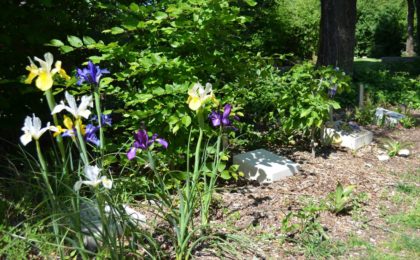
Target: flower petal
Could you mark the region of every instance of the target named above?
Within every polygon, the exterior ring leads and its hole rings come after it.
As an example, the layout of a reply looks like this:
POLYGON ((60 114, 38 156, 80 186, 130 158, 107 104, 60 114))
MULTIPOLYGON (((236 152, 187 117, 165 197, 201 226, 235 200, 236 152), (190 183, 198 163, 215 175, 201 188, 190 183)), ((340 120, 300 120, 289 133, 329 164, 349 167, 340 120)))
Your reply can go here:
POLYGON ((75 191, 79 191, 81 187, 82 183, 82 181, 78 181, 74 184, 73 188, 75 191))
POLYGON ((213 111, 209 116, 209 118, 213 127, 217 127, 220 126, 221 122, 221 117, 220 113, 219 113, 215 111, 213 111))
POLYGON ((38 77, 39 72, 38 68, 34 65, 33 66, 31 65, 32 66, 27 66, 26 69, 30 72, 26 80, 25 79, 25 84, 31 84, 33 80, 37 75, 38 77))
POLYGON ((48 52, 44 54, 44 57, 47 68, 47 71, 51 71, 51 69, 53 62, 54 59, 52 54, 48 52))
POLYGON ((165 139, 159 138, 158 137, 155 141, 162 145, 166 150, 168 146, 168 143, 165 139))
POLYGON ((189 103, 189 108, 194 111, 198 110, 201 107, 202 103, 201 99, 198 97, 192 97, 189 103))
POLYGON ((233 105, 227 104, 226 103, 224 107, 223 118, 228 118, 231 112, 232 106, 233 105))
POLYGON ((127 156, 128 160, 131 160, 135 158, 136 154, 137 148, 133 147, 132 146, 128 152, 127 151, 127 156))
POLYGON ((38 77, 36 81, 36 85, 40 90, 45 91, 49 89, 53 86, 53 81, 52 76, 49 72, 41 71, 38 76, 38 77))
POLYGON ((109 179, 105 176, 102 176, 101 179, 102 185, 107 189, 111 189, 113 184, 113 181, 109 179))
POLYGON ((60 104, 56 105, 51 113, 51 114, 55 114, 60 112, 65 109, 66 109, 66 107, 63 102, 60 104))
POLYGON ((21 143, 25 146, 30 142, 31 142, 32 138, 32 135, 28 132, 27 132, 23 134, 20 138, 21 143))
POLYGON ((87 179, 91 181, 97 181, 98 179, 99 174, 101 170, 100 168, 95 165, 96 166, 93 166, 89 165, 85 167, 84 172, 87 179))
POLYGON ((149 138, 146 130, 144 129, 140 129, 134 136, 135 139, 137 143, 135 143, 135 147, 137 148, 141 148, 141 149, 145 150, 150 146, 149 142, 149 138))
POLYGON ((60 77, 64 78, 65 80, 69 80, 70 78, 70 76, 68 76, 65 70, 61 68, 61 66, 62 62, 58 60, 55 64, 55 68, 52 70, 52 74, 59 73, 60 77))
POLYGON ((78 115, 86 119, 88 119, 91 113, 91 111, 89 110, 82 110, 84 111, 80 111, 79 110, 78 115))

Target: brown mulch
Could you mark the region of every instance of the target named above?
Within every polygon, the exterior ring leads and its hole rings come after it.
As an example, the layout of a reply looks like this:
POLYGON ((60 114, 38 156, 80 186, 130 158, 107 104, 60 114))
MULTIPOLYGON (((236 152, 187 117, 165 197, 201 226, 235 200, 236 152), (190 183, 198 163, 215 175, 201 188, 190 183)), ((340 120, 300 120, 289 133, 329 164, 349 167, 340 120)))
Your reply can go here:
MULTIPOLYGON (((293 245, 285 243, 279 243, 277 239, 280 235, 281 220, 291 211, 299 209, 306 200, 321 201, 331 192, 335 190, 338 182, 344 185, 356 185, 355 194, 365 193, 368 195, 368 199, 361 209, 362 218, 356 218, 351 214, 337 215, 326 212, 321 214, 320 221, 326 229, 329 236, 336 241, 346 241, 350 234, 355 234, 359 237, 376 245, 385 239, 389 231, 385 222, 381 215, 384 208, 392 209, 392 203, 387 198, 392 188, 398 185, 404 174, 420 170, 420 128, 408 129, 392 129, 388 130, 373 127, 369 129, 374 132, 374 140, 371 144, 356 151, 351 151, 340 148, 335 148, 321 152, 316 158, 312 158, 310 151, 290 151, 290 149, 275 146, 268 149, 277 154, 284 155, 300 164, 302 170, 296 175, 269 185, 262 185, 248 183, 239 187, 235 184, 222 190, 218 193, 222 205, 215 215, 214 224, 224 225, 230 223, 238 234, 243 234, 252 240, 256 251, 246 256, 247 259, 252 257, 272 259, 304 259, 303 252, 291 252, 293 245), (411 144, 409 157, 395 157, 387 161, 379 161, 377 156, 380 151, 379 141, 382 136, 411 144), (260 239, 264 236, 272 235, 273 239, 260 239)), ((357 256, 358 252, 352 252, 349 256, 357 256)), ((199 259, 213 259, 202 255, 199 259)))

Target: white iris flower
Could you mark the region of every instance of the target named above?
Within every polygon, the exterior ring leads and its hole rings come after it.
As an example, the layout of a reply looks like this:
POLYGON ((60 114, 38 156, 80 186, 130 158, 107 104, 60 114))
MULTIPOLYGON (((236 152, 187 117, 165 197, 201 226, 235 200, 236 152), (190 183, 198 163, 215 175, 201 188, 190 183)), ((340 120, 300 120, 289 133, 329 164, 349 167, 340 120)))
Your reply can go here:
POLYGON ((33 114, 32 118, 29 116, 26 117, 24 123, 24 127, 23 125, 22 130, 24 133, 20 138, 20 140, 25 147, 30 141, 31 143, 32 139, 37 140, 47 131, 52 129, 52 127, 50 127, 50 123, 48 122, 46 127, 42 128, 42 123, 40 119, 33 114))
POLYGON ((82 184, 84 184, 90 186, 95 187, 102 183, 103 186, 108 189, 111 189, 112 187, 113 182, 105 176, 100 177, 100 173, 101 169, 96 166, 92 166, 88 165, 90 166, 86 166, 84 170, 84 174, 87 180, 81 181, 81 180, 76 182, 74 186, 74 190, 76 191, 80 190, 82 184))
POLYGON ((189 97, 188 98, 187 102, 189 106, 190 109, 195 111, 199 109, 208 99, 210 99, 214 102, 217 103, 217 102, 213 93, 212 89, 212 85, 209 83, 206 84, 205 89, 200 83, 196 83, 192 88, 188 90, 189 97))
POLYGON ((82 96, 81 101, 79 106, 78 107, 74 97, 66 91, 65 96, 68 106, 66 106, 62 100, 60 104, 56 105, 51 114, 55 114, 61 112, 62 110, 66 110, 74 116, 74 118, 78 119, 81 117, 88 119, 88 118, 91 113, 91 112, 88 108, 93 106, 92 96, 85 96, 87 95, 82 96))

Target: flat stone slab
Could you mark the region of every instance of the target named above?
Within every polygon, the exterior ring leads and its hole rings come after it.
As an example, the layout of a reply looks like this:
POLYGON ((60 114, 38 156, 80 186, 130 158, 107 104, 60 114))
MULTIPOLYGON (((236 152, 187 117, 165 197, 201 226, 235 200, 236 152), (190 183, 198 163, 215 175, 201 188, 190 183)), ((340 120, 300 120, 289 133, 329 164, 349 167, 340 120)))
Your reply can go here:
POLYGON ((261 183, 271 183, 285 178, 291 176, 299 171, 300 166, 292 161, 284 157, 275 154, 263 149, 259 149, 242 154, 238 154, 233 157, 233 163, 239 165, 239 171, 242 171, 247 179, 259 181, 257 182, 261 183))
MULTIPOLYGON (((97 244, 98 238, 100 241, 101 234, 103 231, 103 227, 99 210, 97 204, 94 202, 82 202, 80 206, 80 210, 81 230, 83 234, 83 238, 85 246, 91 251, 95 251, 98 246, 97 244)), ((118 223, 118 221, 123 221, 120 218, 120 214, 117 210, 113 208, 108 205, 105 205, 104 212, 108 218, 111 214, 115 217, 108 219, 109 223, 108 230, 111 232, 121 234, 122 230, 121 223, 118 223)), ((142 214, 133 209, 127 205, 123 205, 123 209, 127 215, 129 219, 128 220, 137 225, 144 225, 146 222, 146 217, 142 214)))
POLYGON ((382 108, 380 108, 380 107, 376 109, 375 115, 378 122, 381 122, 385 116, 385 123, 395 125, 403 118, 405 117, 405 115, 389 110, 382 108))
POLYGON ((333 143, 338 144, 343 147, 350 148, 348 149, 356 150, 362 147, 371 143, 373 138, 373 133, 359 126, 355 125, 351 125, 345 128, 343 126, 344 123, 340 121, 336 121, 333 128, 324 128, 324 134, 323 139, 327 138, 331 139, 333 143))

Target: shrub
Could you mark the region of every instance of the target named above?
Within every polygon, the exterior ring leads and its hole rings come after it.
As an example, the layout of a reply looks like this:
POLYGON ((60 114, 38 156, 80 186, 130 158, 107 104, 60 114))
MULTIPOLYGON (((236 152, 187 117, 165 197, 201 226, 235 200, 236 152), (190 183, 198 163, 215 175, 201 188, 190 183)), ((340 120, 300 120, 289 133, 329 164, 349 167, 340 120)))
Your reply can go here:
POLYGON ((415 109, 420 108, 420 83, 417 79, 410 77, 408 73, 400 72, 393 73, 387 70, 374 70, 366 69, 368 70, 356 72, 354 76, 356 80, 365 84, 366 90, 372 98, 372 102, 375 104, 379 103, 381 105, 405 105, 406 107, 415 109))
POLYGON ((371 1, 367 0, 358 1, 358 20, 356 26, 356 34, 357 44, 355 50, 355 55, 358 56, 378 57, 387 56, 400 56, 401 51, 404 47, 403 42, 403 38, 405 34, 405 16, 406 10, 405 1, 391 1, 377 0, 371 1))

